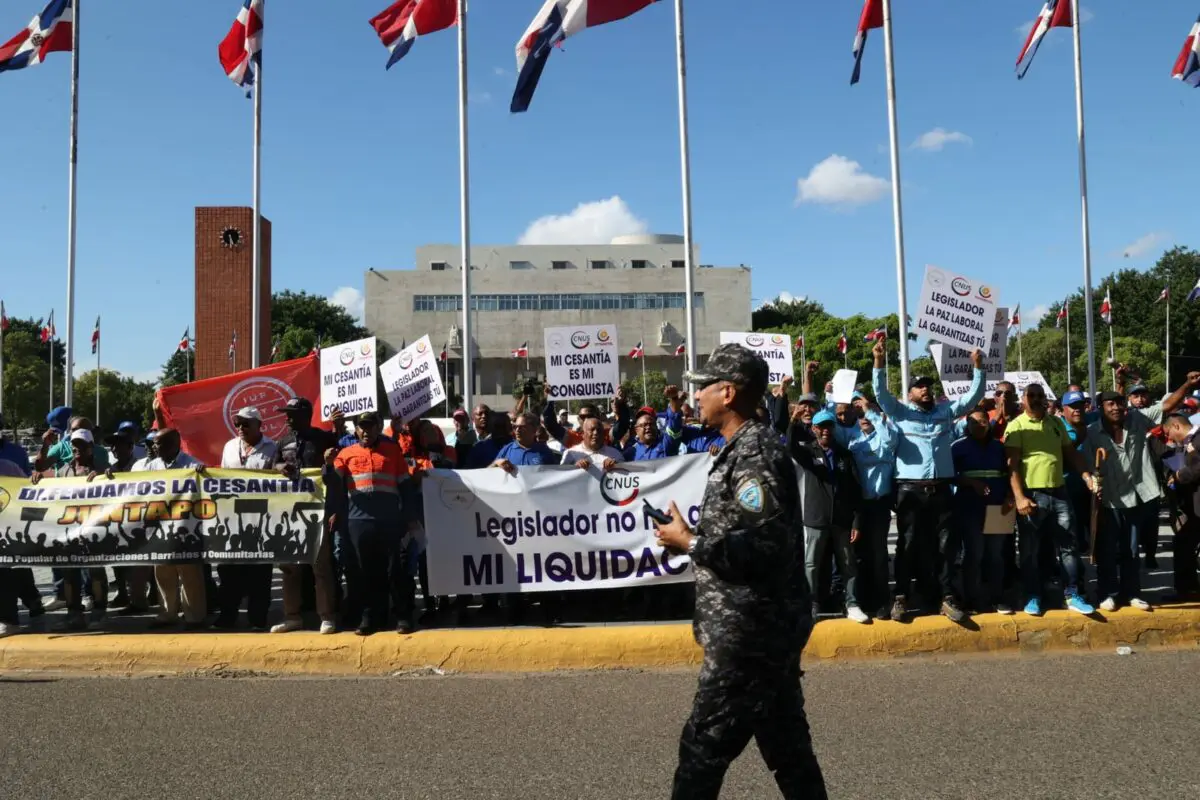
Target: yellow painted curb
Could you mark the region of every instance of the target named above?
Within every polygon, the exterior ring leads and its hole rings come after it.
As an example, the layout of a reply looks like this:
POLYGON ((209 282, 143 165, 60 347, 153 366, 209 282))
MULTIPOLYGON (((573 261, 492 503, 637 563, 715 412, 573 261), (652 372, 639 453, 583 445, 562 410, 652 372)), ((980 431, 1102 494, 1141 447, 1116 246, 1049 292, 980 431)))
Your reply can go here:
MULTIPOLYGON (((279 635, 225 633, 20 635, 0 640, 0 670, 62 671, 107 674, 217 672, 313 675, 384 675, 399 671, 432 668, 462 672, 520 672, 574 669, 669 667, 698 665, 701 656, 688 624, 540 629, 428 630, 407 637, 387 632, 364 638, 347 633, 330 636, 299 632, 279 635)), ((981 615, 965 628, 940 617, 921 617, 908 624, 886 622, 860 625, 844 620, 824 620, 817 625, 804 655, 811 660, 879 658, 976 653, 1062 651, 1109 651, 1124 643, 1139 648, 1200 648, 1200 605, 1145 612, 1128 609, 1094 619, 1055 610, 1042 617, 981 615)))

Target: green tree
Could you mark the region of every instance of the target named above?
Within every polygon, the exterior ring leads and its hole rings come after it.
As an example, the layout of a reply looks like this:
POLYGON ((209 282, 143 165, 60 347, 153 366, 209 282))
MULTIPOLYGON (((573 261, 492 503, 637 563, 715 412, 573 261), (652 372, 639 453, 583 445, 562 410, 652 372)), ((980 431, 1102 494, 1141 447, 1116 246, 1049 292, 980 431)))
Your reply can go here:
MULTIPOLYGON (((47 411, 51 408, 50 387, 51 346, 40 341, 41 320, 27 319, 9 319, 10 326, 3 336, 4 360, 3 390, 6 422, 10 427, 23 428, 43 426, 47 411)), ((62 405, 64 393, 65 346, 58 340, 53 344, 55 392, 53 406, 62 405)))
POLYGON ((370 335, 366 328, 358 324, 352 316, 342 307, 334 304, 324 297, 303 292, 296 293, 287 290, 273 294, 271 310, 272 318, 271 331, 272 341, 278 340, 280 347, 279 361, 305 356, 319 340, 325 345, 332 345, 363 338, 370 335))
POLYGON ((668 384, 665 373, 660 371, 646 371, 645 376, 645 389, 643 393, 643 382, 640 374, 625 381, 620 385, 625 391, 630 408, 635 409, 648 405, 652 407, 657 411, 665 411, 667 406, 664 394, 665 389, 668 384))
POLYGON ((195 373, 195 362, 194 353, 180 351, 177 346, 162 368, 159 383, 162 387, 172 386, 188 382, 194 379, 195 373))
MULTIPOLYGON (((111 433, 122 422, 128 420, 137 422, 145 431, 152 420, 151 407, 155 391, 154 382, 142 382, 108 369, 101 369, 99 386, 100 394, 100 418, 93 420, 101 433, 111 433)), ((96 371, 92 370, 77 376, 74 386, 74 408, 76 413, 91 418, 96 414, 96 371)))

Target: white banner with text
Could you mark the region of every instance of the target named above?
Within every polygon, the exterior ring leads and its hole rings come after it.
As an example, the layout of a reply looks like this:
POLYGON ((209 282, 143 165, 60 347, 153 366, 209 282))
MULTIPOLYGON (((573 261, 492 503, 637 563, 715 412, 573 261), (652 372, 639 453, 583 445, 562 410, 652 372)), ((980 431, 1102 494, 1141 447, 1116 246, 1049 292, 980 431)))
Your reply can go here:
POLYGON ((734 343, 742 345, 754 351, 767 362, 769 369, 769 385, 780 385, 785 377, 794 379, 794 364, 792 356, 792 341, 790 336, 776 333, 736 332, 720 332, 720 344, 734 343))
POLYGON ((609 324, 546 328, 544 334, 546 361, 546 383, 550 390, 550 398, 557 400, 586 399, 604 399, 612 397, 620 383, 619 355, 616 326, 609 324))
POLYGON ((446 400, 439 364, 433 351, 429 337, 425 335, 380 365, 380 372, 393 418, 403 423, 419 417, 423 413, 446 400))
POLYGON ((347 417, 378 410, 376 373, 376 337, 369 337, 339 345, 322 348, 320 353, 321 386, 320 395, 322 420, 328 421, 334 409, 339 409, 347 417))
POLYGON ((967 350, 987 350, 996 320, 997 294, 992 287, 976 280, 933 266, 926 266, 915 332, 933 341, 938 341, 967 350))

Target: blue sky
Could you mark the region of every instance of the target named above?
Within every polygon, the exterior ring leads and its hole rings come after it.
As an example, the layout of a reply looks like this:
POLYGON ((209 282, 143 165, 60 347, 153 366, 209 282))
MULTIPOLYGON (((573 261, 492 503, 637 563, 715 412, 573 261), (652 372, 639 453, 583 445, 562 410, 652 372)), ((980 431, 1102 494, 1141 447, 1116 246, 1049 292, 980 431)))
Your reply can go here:
MULTIPOLYGON (((883 314, 896 310, 882 37, 871 35, 860 85, 848 86, 859 0, 809 4, 749 0, 747 14, 731 15, 727 2, 688 2, 689 91, 696 240, 705 263, 752 266, 756 302, 785 292, 821 301, 835 314, 883 314)), ((142 377, 156 372, 192 319, 194 205, 250 205, 251 103, 222 75, 215 49, 238 9, 235 0, 154 4, 131 0, 103 0, 82 7, 77 338, 78 370, 89 365, 87 338, 97 312, 104 316, 105 362, 142 377)), ((355 308, 365 267, 407 268, 420 244, 458 241, 456 57, 452 30, 420 39, 404 61, 385 73, 386 54, 366 22, 387 0, 272 0, 267 10, 264 109, 264 213, 274 221, 274 285, 341 298, 355 308)), ((954 0, 896 0, 895 35, 910 303, 915 302, 924 263, 933 263, 995 283, 1005 304, 1022 303, 1027 321, 1082 283, 1071 40, 1069 30, 1053 30, 1024 82, 1014 79, 1013 62, 1041 0, 970 3, 954 0)), ((542 0, 478 0, 472 5, 470 54, 473 239, 479 244, 606 237, 640 229, 677 233, 681 228, 672 4, 663 2, 619 23, 586 32, 553 55, 529 114, 509 115, 515 43, 542 0)), ((1160 0, 1151 4, 1090 0, 1083 25, 1094 271, 1098 279, 1120 268, 1148 266, 1170 244, 1197 245, 1191 163, 1200 95, 1169 78, 1170 67, 1196 15, 1195 0, 1160 0)), ((41 316, 56 307, 60 336, 65 330, 65 254, 69 56, 57 53, 41 66, 0 76, 0 102, 11 113, 0 152, 1 295, 13 316, 41 316)), ((18 31, 43 4, 42 0, 0 0, 0 40, 18 31)))

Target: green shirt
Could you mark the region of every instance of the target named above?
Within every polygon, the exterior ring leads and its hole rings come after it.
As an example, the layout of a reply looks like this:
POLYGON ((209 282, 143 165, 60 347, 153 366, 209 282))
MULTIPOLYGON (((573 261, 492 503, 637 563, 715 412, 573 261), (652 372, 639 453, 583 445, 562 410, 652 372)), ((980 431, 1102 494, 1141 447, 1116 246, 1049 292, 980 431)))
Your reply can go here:
MULTIPOLYGON (((73 462, 73 450, 69 440, 64 439, 51 446, 47 452, 47 457, 50 468, 57 469, 73 462)), ((93 448, 94 468, 98 471, 102 471, 110 466, 109 450, 96 444, 93 448)))
POLYGON ((1063 454, 1064 442, 1070 443, 1065 429, 1059 419, 1047 413, 1041 420, 1034 420, 1024 413, 1008 423, 1005 435, 1005 448, 1010 451, 1020 451, 1019 473, 1026 489, 1031 491, 1060 488, 1064 486, 1064 458, 1063 454))

